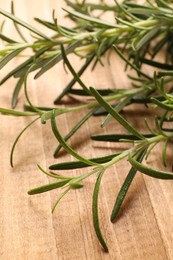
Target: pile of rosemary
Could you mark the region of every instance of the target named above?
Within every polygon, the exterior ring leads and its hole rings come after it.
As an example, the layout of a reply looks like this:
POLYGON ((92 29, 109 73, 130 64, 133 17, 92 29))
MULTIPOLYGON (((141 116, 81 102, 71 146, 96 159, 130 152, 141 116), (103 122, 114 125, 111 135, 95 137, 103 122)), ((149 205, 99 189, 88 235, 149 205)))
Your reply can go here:
POLYGON ((58 145, 53 155, 57 157, 61 147, 78 160, 50 165, 48 172, 38 166, 43 173, 57 180, 54 182, 31 190, 27 193, 32 195, 63 187, 62 192, 53 206, 52 212, 64 195, 72 190, 81 188, 85 179, 92 175, 96 175, 97 177, 93 193, 92 213, 95 232, 104 250, 109 251, 99 226, 98 205, 98 196, 100 184, 103 176, 107 169, 124 158, 130 163, 131 167, 117 196, 111 215, 111 221, 114 221, 137 171, 155 178, 166 179, 173 179, 172 171, 164 171, 146 166, 142 161, 147 159, 155 146, 160 143, 162 144, 161 158, 164 166, 167 167, 167 147, 173 138, 172 117, 173 103, 173 90, 172 86, 173 76, 173 6, 170 1, 156 0, 146 0, 144 4, 138 4, 133 1, 125 1, 121 4, 114 0, 112 5, 108 5, 105 0, 100 0, 97 4, 87 1, 65 0, 68 6, 66 10, 67 19, 71 19, 74 25, 69 28, 59 24, 53 11, 52 22, 36 18, 36 21, 52 31, 52 38, 46 35, 15 16, 13 3, 10 13, 0 9, 2 15, 12 20, 21 40, 17 41, 8 37, 3 31, 2 23, 0 37, 3 42, 3 47, 0 51, 0 69, 28 49, 32 50, 23 61, 2 78, 0 84, 4 84, 9 78, 14 77, 18 80, 13 92, 11 103, 12 108, 0 108, 1 114, 15 116, 29 116, 33 120, 21 132, 17 137, 12 147, 10 162, 13 167, 13 156, 16 144, 21 136, 31 125, 39 119, 43 125, 49 120, 51 121, 51 129, 57 139, 58 145), (92 140, 129 143, 129 148, 117 153, 97 158, 85 158, 68 145, 68 141, 90 117, 104 115, 102 127, 109 123, 109 119, 112 118, 124 127, 124 134, 91 135, 92 140), (72 74, 73 78, 58 97, 54 101, 55 107, 37 107, 32 104, 28 92, 27 79, 32 71, 35 79, 40 77, 60 61, 64 62, 66 69, 72 74), (126 64, 131 82, 131 86, 126 88, 98 89, 86 85, 80 77, 90 65, 93 70, 98 63, 102 64, 102 57, 108 52, 115 52, 126 64), (140 104, 144 112, 144 118, 147 131, 144 133, 133 127, 121 113, 124 108, 136 103, 140 104), (85 115, 66 136, 62 136, 57 126, 56 119, 59 115, 80 110, 87 111, 85 115), (81 105, 63 108, 59 105, 63 97, 69 94, 79 96, 84 101, 81 105), (58 174, 54 171, 75 169, 83 167, 91 167, 86 173, 76 177, 69 177, 58 174), (69 59, 69 53, 79 57, 83 63, 79 71, 75 71, 69 59), (16 108, 19 95, 22 89, 25 93, 24 108, 22 112, 16 108), (33 42, 27 42, 21 31, 22 26, 31 32, 33 36, 33 42), (152 111, 152 118, 154 125, 145 120, 145 110, 152 111), (108 11, 114 18, 113 23, 105 21, 103 16, 108 11), (146 65, 151 68, 151 75, 145 72, 146 65), (164 57, 164 61, 160 62, 160 54, 164 57), (74 88, 75 83, 79 84, 78 89, 74 88))

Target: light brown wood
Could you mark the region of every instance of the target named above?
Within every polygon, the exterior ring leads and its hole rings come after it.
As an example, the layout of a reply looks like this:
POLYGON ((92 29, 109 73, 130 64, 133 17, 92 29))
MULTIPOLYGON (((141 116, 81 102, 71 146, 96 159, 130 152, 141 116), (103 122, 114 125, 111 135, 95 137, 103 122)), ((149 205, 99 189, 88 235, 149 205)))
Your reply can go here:
MULTIPOLYGON (((147 177, 138 173, 132 185, 116 222, 112 224, 109 220, 115 198, 128 171, 129 167, 128 163, 124 161, 118 164, 105 173, 101 187, 99 203, 100 203, 100 221, 102 229, 109 247, 109 253, 104 253, 99 244, 93 229, 91 208, 93 188, 96 176, 86 180, 84 189, 71 191, 61 202, 52 216, 51 206, 59 194, 58 190, 34 196, 28 196, 27 191, 32 188, 53 181, 41 173, 36 166, 38 162, 45 170, 51 164, 56 162, 52 155, 57 143, 50 129, 50 124, 42 125, 38 121, 25 133, 16 147, 15 156, 15 167, 11 169, 9 163, 10 150, 15 137, 26 124, 30 122, 30 118, 17 118, 0 116, 1 123, 0 140, 0 260, 23 260, 27 259, 38 260, 78 260, 98 260, 102 259, 117 260, 135 259, 158 260, 173 259, 173 183, 169 181, 163 181, 147 177)), ((64 72, 62 63, 53 68, 37 81, 29 80, 28 85, 31 101, 37 105, 52 105, 54 99, 69 81, 70 75, 64 72)), ((86 156, 101 155, 117 151, 119 146, 110 144, 98 144, 89 140, 90 134, 105 132, 123 131, 113 120, 106 129, 100 129, 99 124, 103 118, 91 118, 69 142, 72 146, 86 156)), ((94 72, 87 70, 83 78, 87 84, 97 87, 126 87, 129 83, 125 75, 122 62, 118 57, 112 56, 110 67, 105 60, 105 67, 98 66, 94 72)), ((63 13, 60 8, 65 5, 63 1, 45 0, 14 0, 16 15, 34 25, 33 16, 50 20, 53 8, 57 11, 59 23, 63 23, 63 13)), ((57 120, 60 129, 63 134, 67 133, 78 120, 84 115, 85 110, 77 113, 64 115, 57 120)), ((11 79, 0 88, 0 107, 10 107, 10 101, 15 81, 11 79)), ((131 113, 135 114, 133 124, 142 127, 144 123, 140 121, 140 111, 136 114, 134 109, 126 108, 127 118, 131 113)), ((148 162, 156 167, 161 167, 158 148, 148 162)), ((15 33, 12 28, 12 23, 7 22, 4 29, 9 36, 15 37, 15 33)), ((11 0, 0 0, 0 7, 9 11, 11 0)), ((19 61, 15 60, 6 68, 2 70, 0 78, 19 61)), ((73 160, 70 156, 63 152, 57 161, 73 160)), ((73 59, 73 64, 76 68, 80 66, 80 61, 73 59)), ((17 108, 19 109, 23 106, 23 93, 17 108)), ((86 170, 78 170, 70 173, 79 174, 86 170)), ((170 150, 170 161, 172 155, 170 150)), ((70 174, 66 171, 65 175, 70 174)))

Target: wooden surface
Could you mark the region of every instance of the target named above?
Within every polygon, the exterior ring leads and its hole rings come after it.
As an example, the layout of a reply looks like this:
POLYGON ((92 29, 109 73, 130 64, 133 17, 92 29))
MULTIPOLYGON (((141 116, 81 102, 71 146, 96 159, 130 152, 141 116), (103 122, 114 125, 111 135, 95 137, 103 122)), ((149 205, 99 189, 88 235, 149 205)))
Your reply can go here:
MULTIPOLYGON (((1 124, 0 136, 0 260, 7 260, 40 260, 78 260, 98 260, 102 259, 109 260, 143 259, 150 260, 158 259, 163 260, 173 258, 173 183, 169 181, 163 181, 144 176, 138 173, 131 187, 116 223, 112 224, 109 220, 116 195, 129 169, 128 163, 124 161, 111 168, 105 175, 102 182, 99 201, 100 205, 100 221, 102 229, 109 247, 109 253, 104 253, 97 240, 93 229, 91 209, 91 202, 95 176, 87 180, 83 189, 70 192, 61 202, 52 216, 51 206, 59 194, 59 190, 31 197, 26 192, 32 188, 52 181, 41 173, 36 166, 38 162, 45 170, 51 164, 56 162, 51 155, 57 144, 53 135, 50 131, 49 124, 42 126, 39 121, 29 129, 21 139, 16 148, 15 155, 15 167, 11 169, 9 163, 9 158, 11 146, 16 136, 20 131, 30 120, 29 118, 16 118, 0 116, 1 124)), ((54 99, 70 79, 70 75, 66 75, 61 63, 37 81, 29 80, 29 92, 33 103, 37 105, 52 105, 54 99)), ((105 130, 99 128, 101 118, 89 120, 86 124, 70 142, 72 146, 87 157, 106 154, 117 151, 119 146, 110 144, 99 144, 87 140, 90 134, 105 132, 122 131, 122 129, 112 121, 105 130)), ((110 67, 105 60, 105 68, 99 67, 92 74, 89 69, 83 78, 87 84, 100 88, 110 86, 122 88, 127 86, 128 82, 126 78, 119 58, 113 56, 110 67)), ((35 16, 46 19, 51 19, 52 10, 55 9, 60 23, 62 23, 62 13, 61 8, 64 4, 63 0, 59 1, 47 0, 14 0, 16 15, 30 23, 35 16)), ((67 133, 78 120, 84 115, 85 110, 78 113, 63 115, 58 120, 59 127, 63 134, 67 133)), ((0 107, 10 107, 10 100, 15 81, 11 79, 0 88, 0 107)), ((126 109, 127 119, 131 112, 134 116, 133 124, 143 128, 140 118, 140 111, 136 113, 139 109, 135 107, 126 109)), ((148 163, 160 168, 159 146, 148 163)), ((0 7, 6 10, 10 10, 10 0, 0 0, 0 7)), ((62 152, 57 161, 73 160, 70 156, 62 152)), ((6 32, 10 35, 12 24, 7 22, 5 26, 6 32)), ((81 64, 75 58, 72 62, 76 69, 81 64)), ((18 109, 22 108, 23 100, 23 94, 21 94, 18 109)), ((15 60, 8 66, 8 70, 19 61, 15 60)), ((69 173, 74 175, 84 171, 79 170, 69 173)), ((7 68, 2 70, 1 77, 7 72, 7 68)), ((170 152, 170 162, 172 157, 170 152)))

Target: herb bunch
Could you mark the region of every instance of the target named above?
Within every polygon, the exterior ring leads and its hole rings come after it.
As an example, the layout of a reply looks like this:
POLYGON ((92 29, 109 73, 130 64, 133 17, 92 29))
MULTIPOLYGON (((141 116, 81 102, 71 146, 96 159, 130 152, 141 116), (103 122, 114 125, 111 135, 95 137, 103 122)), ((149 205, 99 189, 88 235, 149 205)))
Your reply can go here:
POLYGON ((56 179, 55 182, 30 190, 28 194, 32 195, 63 187, 62 192, 53 206, 52 211, 54 211, 57 205, 66 193, 74 189, 83 188, 83 181, 91 175, 98 175, 94 188, 92 209, 95 232, 103 248, 109 251, 100 229, 98 211, 98 197, 101 180, 107 169, 125 157, 132 166, 117 196, 111 215, 111 221, 114 221, 137 171, 155 178, 166 179, 173 179, 172 171, 165 171, 149 167, 144 164, 143 160, 148 158, 153 149, 157 144, 162 143, 162 164, 167 167, 167 145, 172 142, 173 134, 171 123, 173 119, 172 111, 173 107, 173 100, 171 83, 173 79, 173 49, 172 45, 173 33, 173 7, 169 1, 157 0, 148 0, 142 5, 127 1, 120 4, 115 0, 113 5, 108 5, 105 1, 101 1, 97 4, 93 4, 87 1, 76 1, 64 0, 70 8, 65 10, 68 19, 72 20, 74 24, 71 28, 66 27, 59 24, 54 11, 51 22, 36 18, 36 21, 52 31, 52 38, 16 17, 14 13, 14 7, 12 3, 10 13, 0 9, 2 15, 12 20, 22 41, 17 41, 6 36, 3 32, 3 25, 2 23, 0 37, 4 45, 0 52, 0 68, 4 67, 10 61, 30 49, 32 50, 32 54, 27 54, 27 58, 1 79, 1 86, 11 77, 17 78, 17 83, 14 89, 11 101, 12 108, 0 108, 1 115, 26 116, 34 118, 19 134, 13 144, 10 158, 11 166, 13 166, 13 156, 16 145, 22 134, 35 122, 40 119, 43 125, 49 120, 51 121, 51 129, 58 142, 58 146, 54 152, 54 157, 58 157, 59 152, 62 147, 77 160, 70 162, 66 162, 50 165, 49 172, 45 170, 38 164, 38 168, 49 177, 56 179), (129 148, 117 153, 95 158, 85 158, 68 145, 68 141, 90 117, 100 115, 106 115, 101 126, 109 124, 110 117, 124 127, 124 134, 111 134, 90 136, 92 140, 129 143, 129 148), (55 99, 53 104, 58 106, 65 95, 83 96, 83 104, 76 106, 62 108, 61 106, 47 107, 38 107, 32 104, 28 92, 27 78, 33 71, 35 80, 45 73, 62 60, 74 78, 55 99), (94 69, 99 62, 103 66, 102 57, 108 52, 113 52, 119 55, 125 63, 132 83, 131 88, 121 89, 97 89, 86 85, 80 77, 90 65, 94 69), (124 108, 135 103, 141 104, 144 110, 152 110, 153 128, 145 118, 146 132, 142 133, 131 125, 121 113, 124 108), (75 125, 67 135, 63 137, 58 128, 56 119, 59 115, 80 110, 87 111, 85 116, 75 125), (92 167, 88 172, 76 177, 69 177, 57 174, 53 171, 77 169, 83 167, 92 167), (83 64, 77 73, 69 59, 69 54, 73 54, 83 60, 83 64), (25 94, 24 111, 16 109, 19 93, 23 90, 25 94), (28 42, 20 29, 21 26, 33 33, 33 42, 28 42), (112 13, 115 19, 112 23, 106 21, 101 17, 107 12, 112 13), (144 65, 150 66, 152 70, 151 76, 147 74, 144 65), (159 57, 161 53, 165 60, 161 62, 159 57), (79 89, 74 88, 75 83, 78 83, 79 89))

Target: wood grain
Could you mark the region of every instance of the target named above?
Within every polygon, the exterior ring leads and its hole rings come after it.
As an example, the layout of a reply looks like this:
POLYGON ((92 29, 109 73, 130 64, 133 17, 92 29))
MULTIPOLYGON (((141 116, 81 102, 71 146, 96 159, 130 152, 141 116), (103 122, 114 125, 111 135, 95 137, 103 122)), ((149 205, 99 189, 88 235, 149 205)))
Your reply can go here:
MULTIPOLYGON (((101 226, 109 247, 109 253, 104 253, 100 247, 93 229, 91 207, 93 189, 96 176, 87 180, 83 189, 70 192, 62 201, 52 216, 51 206, 58 196, 59 190, 31 197, 26 194, 28 190, 39 185, 49 183, 50 179, 40 173, 36 166, 37 162, 45 169, 56 160, 51 156, 57 144, 53 135, 50 131, 49 123, 43 126, 38 122, 29 129, 21 139, 16 148, 15 155, 15 167, 11 169, 9 163, 9 158, 11 146, 17 134, 29 122, 29 118, 15 118, 1 116, 0 141, 0 199, 0 260, 23 260, 27 259, 38 260, 78 260, 98 260, 102 259, 116 260, 135 259, 158 260, 173 259, 173 182, 157 180, 138 174, 133 183, 117 220, 114 224, 110 223, 110 214, 118 191, 129 169, 128 163, 124 161, 111 168, 105 175, 101 187, 99 205, 101 226)), ((37 105, 52 105, 54 99, 61 91, 70 79, 70 75, 65 74, 62 64, 59 64, 37 81, 29 80, 29 92, 33 103, 37 105)), ((88 139, 89 135, 103 131, 111 132, 115 130, 121 132, 121 128, 112 121, 106 129, 100 129, 99 124, 102 119, 91 118, 70 142, 75 149, 88 157, 96 155, 102 155, 119 149, 118 145, 106 144, 97 144, 88 139)), ((124 73, 123 64, 118 57, 114 56, 111 59, 111 66, 105 62, 105 67, 98 66, 94 72, 87 70, 83 78, 87 84, 97 87, 126 87, 129 83, 124 73)), ((63 23, 63 13, 60 8, 64 5, 64 1, 42 0, 14 0, 16 15, 34 25, 33 17, 38 17, 50 20, 53 8, 57 11, 59 23, 63 23)), ((57 120, 60 130, 65 134, 86 112, 82 111, 74 115, 70 114, 61 116, 57 120)), ((10 107, 10 99, 14 86, 15 80, 11 79, 0 88, 0 107, 10 107)), ((134 125, 142 126, 140 119, 140 110, 137 115, 135 110, 126 110, 127 117, 134 113, 134 125)), ((158 148, 148 162, 161 168, 158 148)), ((6 22, 5 29, 8 35, 14 34, 10 37, 15 37, 15 33, 12 28, 12 23, 6 22)), ((10 10, 10 0, 0 0, 0 7, 6 10, 10 10)), ((62 151, 58 161, 73 160, 70 156, 62 151)), ((2 70, 1 77, 19 61, 15 60, 6 68, 2 70)), ((76 68, 80 66, 80 60, 74 59, 73 64, 76 68)), ((17 108, 21 109, 23 102, 23 93, 17 108)), ((83 170, 69 172, 71 174, 81 174, 83 170)), ((170 151, 170 158, 173 156, 170 151)))

